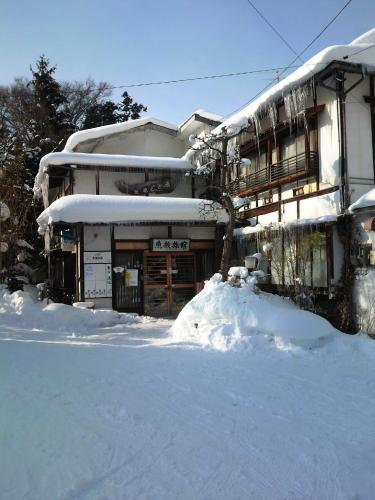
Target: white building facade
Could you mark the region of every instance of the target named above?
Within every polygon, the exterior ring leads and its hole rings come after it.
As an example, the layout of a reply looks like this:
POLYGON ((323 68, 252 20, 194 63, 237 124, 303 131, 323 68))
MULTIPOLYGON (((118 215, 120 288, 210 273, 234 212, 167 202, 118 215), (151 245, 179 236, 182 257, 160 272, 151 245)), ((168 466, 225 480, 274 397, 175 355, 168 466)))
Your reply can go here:
POLYGON ((217 254, 216 240, 227 215, 220 206, 204 198, 207 181, 188 175, 193 167, 189 162, 180 158, 187 149, 189 135, 218 125, 219 117, 199 111, 178 127, 150 118, 78 132, 70 137, 63 152, 49 154, 42 159, 35 185, 35 194, 43 198, 45 210, 38 219, 40 230, 45 236, 49 267, 49 288, 51 296, 60 301, 90 301, 97 307, 160 316, 176 315, 183 306, 203 285, 203 281, 214 273, 217 254))

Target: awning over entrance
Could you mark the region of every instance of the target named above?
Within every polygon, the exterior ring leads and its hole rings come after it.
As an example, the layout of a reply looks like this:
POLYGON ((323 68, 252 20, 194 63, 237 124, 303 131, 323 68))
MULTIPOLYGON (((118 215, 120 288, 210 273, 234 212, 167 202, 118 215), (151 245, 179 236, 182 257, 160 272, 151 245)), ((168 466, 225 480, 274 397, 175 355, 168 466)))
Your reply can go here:
POLYGON ((98 195, 87 195, 83 194, 65 196, 55 201, 38 217, 39 231, 42 235, 47 230, 48 226, 61 222, 69 224, 81 223, 94 224, 125 223, 141 223, 172 222, 217 223, 225 223, 229 220, 227 213, 219 203, 210 200, 198 199, 163 197, 128 196, 98 195))

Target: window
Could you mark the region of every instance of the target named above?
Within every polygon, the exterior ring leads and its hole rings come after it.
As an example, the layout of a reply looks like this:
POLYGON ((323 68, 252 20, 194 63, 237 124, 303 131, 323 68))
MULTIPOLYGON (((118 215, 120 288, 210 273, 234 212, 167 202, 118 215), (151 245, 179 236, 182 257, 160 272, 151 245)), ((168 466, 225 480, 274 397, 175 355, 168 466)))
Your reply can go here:
POLYGON ((298 187, 294 189, 293 190, 293 196, 299 196, 304 194, 304 187, 302 186, 303 187, 298 187))
POLYGON ((248 175, 254 172, 256 172, 265 168, 266 168, 267 164, 267 151, 265 147, 261 147, 258 153, 258 150, 253 151, 246 157, 251 161, 251 165, 247 165, 244 170, 243 175, 248 175))
POLYGON ((273 195, 272 191, 270 192, 266 195, 264 197, 264 205, 271 204, 273 201, 273 195))
POLYGON ((292 135, 285 136, 281 141, 280 151, 281 153, 281 159, 288 159, 305 152, 305 136, 303 131, 298 131, 297 134, 293 133, 292 135))

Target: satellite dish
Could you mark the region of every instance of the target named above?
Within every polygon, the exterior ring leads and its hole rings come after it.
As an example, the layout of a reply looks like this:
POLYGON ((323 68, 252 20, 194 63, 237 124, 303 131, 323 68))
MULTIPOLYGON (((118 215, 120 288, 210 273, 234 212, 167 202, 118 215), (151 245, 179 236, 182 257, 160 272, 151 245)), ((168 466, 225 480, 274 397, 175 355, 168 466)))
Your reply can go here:
POLYGON ((2 222, 6 220, 10 217, 10 211, 7 205, 4 203, 0 201, 0 222, 2 222))
POLYGON ((8 243, 3 241, 1 242, 0 243, 0 251, 1 253, 5 253, 7 252, 9 247, 8 248, 8 243))

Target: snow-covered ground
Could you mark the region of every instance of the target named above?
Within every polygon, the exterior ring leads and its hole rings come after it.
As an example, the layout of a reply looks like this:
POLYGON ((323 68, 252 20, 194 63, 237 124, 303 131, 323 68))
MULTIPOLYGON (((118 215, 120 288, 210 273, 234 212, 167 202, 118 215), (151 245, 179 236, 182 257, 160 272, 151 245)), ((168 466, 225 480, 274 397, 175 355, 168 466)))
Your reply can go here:
MULTIPOLYGON (((278 315, 281 333, 286 324, 304 325, 295 308, 270 297, 248 299, 254 304, 257 299, 261 314, 252 312, 253 331, 249 321, 237 324, 232 338, 228 321, 224 330, 214 330, 200 338, 195 331, 203 326, 201 320, 191 333, 181 334, 179 328, 194 309, 199 312, 199 298, 178 322, 170 335, 171 321, 73 309, 69 307, 36 303, 25 292, 8 295, 0 289, 0 497, 6 499, 111 499, 182 499, 229 500, 334 499, 361 500, 374 498, 375 484, 374 466, 375 460, 375 343, 362 336, 349 338, 320 323, 326 341, 308 347, 295 341, 295 335, 280 343, 274 335, 272 316, 278 315), (238 339, 239 325, 246 330, 247 341, 238 339)), ((224 297, 233 292, 212 283, 202 296, 208 305, 215 290, 224 297)), ((304 319, 308 338, 313 330, 308 314, 304 319)), ((243 298, 239 289, 233 289, 240 303, 243 298)))

